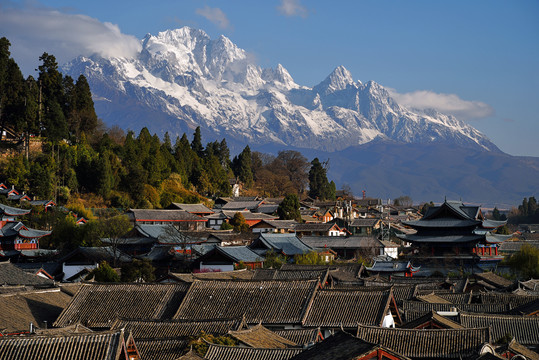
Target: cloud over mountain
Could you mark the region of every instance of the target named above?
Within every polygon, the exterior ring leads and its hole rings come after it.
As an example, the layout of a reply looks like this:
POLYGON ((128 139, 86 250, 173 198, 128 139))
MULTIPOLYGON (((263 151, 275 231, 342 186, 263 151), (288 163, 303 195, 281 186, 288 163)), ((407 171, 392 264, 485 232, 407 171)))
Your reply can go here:
POLYGON ((134 36, 123 34, 117 25, 107 22, 103 22, 85 15, 67 13, 43 7, 36 7, 26 3, 22 6, 10 4, 0 6, 0 33, 12 42, 12 54, 19 55, 16 59, 23 71, 27 73, 37 66, 39 56, 45 51, 55 56, 60 64, 76 56, 96 54, 106 57, 116 57, 133 58, 141 51, 140 41, 134 36), (34 56, 37 48, 40 52, 38 56, 34 56))
POLYGON ((450 114, 463 119, 475 119, 487 117, 494 114, 493 108, 488 104, 478 101, 472 101, 461 99, 457 94, 451 94, 437 93, 426 90, 420 90, 402 94, 393 89, 387 89, 396 101, 406 107, 419 110, 434 109, 440 112, 450 114))

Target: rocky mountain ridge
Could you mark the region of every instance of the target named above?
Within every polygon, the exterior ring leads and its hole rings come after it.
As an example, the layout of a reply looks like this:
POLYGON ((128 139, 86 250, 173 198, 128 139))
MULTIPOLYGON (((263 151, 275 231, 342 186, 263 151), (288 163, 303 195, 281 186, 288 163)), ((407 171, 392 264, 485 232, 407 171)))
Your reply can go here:
POLYGON ((87 77, 94 95, 97 113, 105 122, 136 131, 145 126, 152 132, 162 134, 167 131, 172 135, 189 132, 199 125, 208 140, 223 138, 241 144, 272 144, 283 147, 312 148, 325 151, 335 151, 381 139, 407 143, 449 143, 479 150, 500 151, 489 139, 474 128, 452 116, 439 113, 434 110, 422 113, 408 109, 398 104, 384 87, 373 81, 365 83, 354 81, 351 73, 344 66, 339 66, 321 82, 312 88, 296 84, 286 69, 280 64, 274 69, 262 69, 250 60, 250 56, 223 35, 213 41, 204 31, 185 27, 180 29, 164 31, 155 36, 148 34, 142 41, 142 52, 135 58, 78 57, 63 67, 63 71, 73 76, 83 74, 87 77))

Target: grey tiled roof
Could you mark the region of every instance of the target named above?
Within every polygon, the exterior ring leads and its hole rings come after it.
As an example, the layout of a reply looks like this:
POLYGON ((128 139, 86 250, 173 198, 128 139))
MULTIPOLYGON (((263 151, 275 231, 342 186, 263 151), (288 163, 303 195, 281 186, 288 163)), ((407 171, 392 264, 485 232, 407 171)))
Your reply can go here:
POLYGON ((173 225, 169 224, 160 224, 156 225, 144 224, 137 224, 134 230, 138 231, 142 235, 154 239, 160 243, 173 244, 181 244, 190 241, 189 237, 182 235, 173 225))
MULTIPOLYGON (((238 214, 238 212, 242 214, 246 220, 273 220, 278 219, 278 217, 273 215, 270 215, 262 213, 256 213, 249 211, 229 211, 223 210, 222 212, 228 219, 232 219, 237 212, 238 214)), ((218 214, 214 214, 210 216, 205 217, 209 219, 213 216, 217 215, 218 214)))
POLYGON ((258 268, 255 271, 253 278, 253 280, 307 280, 320 279, 321 282, 324 283, 328 275, 328 269, 322 270, 291 270, 269 269, 258 268))
POLYGON ((183 337, 173 339, 169 338, 161 339, 139 339, 134 341, 141 356, 141 360, 178 360, 185 352, 188 347, 189 340, 183 337))
POLYGON ((498 288, 502 289, 507 288, 513 285, 515 282, 507 279, 492 272, 486 272, 482 273, 478 273, 474 274, 475 277, 480 279, 498 288))
POLYGON ((195 281, 191 286, 174 317, 176 319, 190 320, 220 317, 240 317, 244 315, 247 322, 251 324, 299 324, 304 316, 308 304, 314 295, 318 284, 318 280, 309 280, 307 281, 195 281))
POLYGON ((13 285, 45 286, 54 286, 54 281, 43 277, 28 273, 9 262, 0 262, 0 284, 13 285))
POLYGON ((166 210, 144 209, 130 209, 127 213, 131 213, 136 221, 201 221, 207 221, 207 220, 196 215, 191 214, 186 211, 182 210, 166 210))
POLYGON ((455 308, 458 311, 464 311, 478 313, 489 313, 493 314, 498 313, 507 313, 510 309, 510 305, 497 303, 493 304, 450 304, 428 303, 416 301, 410 301, 404 300, 401 307, 405 315, 405 321, 411 321, 432 311, 450 311, 455 308))
POLYGON ((460 329, 439 329, 435 330, 425 329, 395 329, 365 326, 361 325, 358 328, 357 336, 362 339, 369 342, 380 344, 408 357, 416 359, 457 359, 468 358, 478 355, 478 352, 484 343, 491 342, 491 337, 488 328, 460 329))
POLYGON ((282 337, 292 341, 299 345, 305 345, 315 343, 322 339, 322 335, 319 328, 315 328, 313 329, 300 329, 278 330, 274 330, 275 333, 282 337))
POLYGON ((81 246, 59 259, 60 262, 69 262, 69 260, 78 257, 83 257, 95 262, 100 262, 104 260, 111 264, 113 263, 115 257, 121 262, 130 262, 133 258, 117 249, 116 250, 116 255, 113 247, 83 247, 81 246))
POLYGON ((196 204, 189 204, 177 203, 173 202, 171 205, 178 209, 184 210, 190 213, 206 213, 210 214, 215 212, 214 211, 203 204, 202 203, 196 204))
POLYGON ((252 244, 252 248, 258 248, 257 244, 262 245, 268 249, 273 249, 277 252, 281 252, 289 256, 306 253, 314 249, 305 244, 296 236, 292 234, 260 234, 259 239, 252 244))
POLYGON ((302 352, 302 348, 271 349, 238 347, 226 346, 210 344, 208 350, 205 355, 204 358, 208 360, 287 360, 302 352))
POLYGON ((241 262, 239 261, 248 262, 262 262, 265 260, 264 257, 256 253, 246 246, 217 246, 213 249, 229 258, 235 262, 241 262))
POLYGON ((410 322, 405 323, 400 327, 403 328, 412 329, 423 328, 424 324, 428 322, 435 324, 438 328, 453 329, 460 329, 465 328, 458 323, 451 320, 439 314, 432 310, 431 312, 410 322))
POLYGON ((254 210, 258 208, 261 205, 262 201, 257 200, 255 201, 233 201, 229 202, 222 207, 223 210, 254 210))
POLYGON ((18 288, 19 292, 0 296, 0 331, 14 332, 29 331, 29 324, 32 322, 36 328, 43 328, 45 320, 50 326, 55 321, 62 311, 69 303, 72 297, 58 288, 44 289, 28 291, 18 288))
POLYGON ((303 322, 304 327, 336 327, 355 328, 358 323, 376 326, 381 326, 385 315, 387 314, 392 296, 391 289, 375 291, 371 289, 353 290, 332 290, 325 289, 317 291, 313 301, 310 306, 303 322))
POLYGON ((28 214, 31 212, 31 209, 25 209, 17 208, 5 205, 6 204, 0 204, 0 214, 10 216, 20 216, 28 214))
POLYGON ((69 325, 79 322, 85 326, 99 328, 110 328, 116 319, 120 318, 133 319, 170 319, 190 286, 184 283, 168 284, 124 283, 126 284, 84 284, 76 294, 71 302, 63 311, 56 321, 54 326, 60 327, 69 325))
POLYGON ((539 317, 533 316, 524 316, 497 314, 482 314, 462 312, 459 315, 460 323, 467 328, 490 327, 492 334, 493 341, 497 341, 503 337, 508 333, 512 335, 518 342, 524 345, 533 346, 539 345, 539 317))
MULTIPOLYGON (((383 359, 389 359, 385 356, 376 356, 376 350, 381 349, 378 345, 363 340, 344 332, 338 332, 313 346, 293 358, 293 360, 343 360, 362 359, 366 358, 371 359, 376 358, 383 359), (372 354, 368 357, 362 357, 368 354, 372 354), (374 351, 375 357, 371 356, 374 351)), ((392 359, 410 360, 409 359, 388 349, 382 349, 390 353, 392 359)))
POLYGON ((481 235, 458 235, 436 236, 422 236, 413 234, 411 235, 398 235, 399 238, 405 241, 419 243, 456 243, 477 242, 485 237, 481 235))
POLYGON ((296 231, 301 232, 326 232, 330 230, 336 224, 330 223, 301 223, 303 224, 298 224, 295 229, 296 231))
POLYGON ((229 331, 229 335, 242 343, 254 348, 283 348, 297 347, 297 343, 282 337, 261 325, 259 324, 247 329, 233 331, 229 331))
POLYGON ((125 328, 126 332, 130 332, 135 339, 150 339, 186 337, 199 335, 202 331, 208 334, 221 335, 228 333, 229 331, 237 329, 242 319, 207 319, 195 321, 177 320, 124 320, 122 319, 115 322, 111 329, 120 329, 125 328))
POLYGON ((383 247, 382 243, 374 237, 370 236, 352 236, 348 237, 336 236, 302 236, 301 241, 308 245, 312 247, 321 248, 346 249, 373 248, 379 248, 383 247))
POLYGON ((121 349, 125 340, 124 331, 116 331, 98 332, 75 334, 67 336, 52 336, 38 335, 11 337, 0 337, 0 359, 19 360, 33 359, 50 360, 70 359, 75 360, 91 359, 120 360, 121 349))
POLYGON ((372 218, 368 218, 366 219, 354 219, 349 225, 349 227, 371 227, 376 225, 380 220, 381 219, 372 218))

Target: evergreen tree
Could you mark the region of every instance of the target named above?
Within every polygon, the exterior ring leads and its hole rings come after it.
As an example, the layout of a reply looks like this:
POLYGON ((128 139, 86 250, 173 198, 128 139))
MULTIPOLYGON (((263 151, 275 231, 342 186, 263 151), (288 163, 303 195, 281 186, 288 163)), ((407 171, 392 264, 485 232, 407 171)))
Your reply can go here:
POLYGON ((164 135, 162 147, 162 150, 169 151, 167 152, 172 153, 172 145, 170 136, 167 130, 164 135))
POLYGON ((498 209, 497 208, 496 206, 493 210, 492 215, 493 220, 501 220, 501 215, 498 209))
POLYGON ((234 175, 248 188, 252 186, 253 182, 253 175, 251 165, 251 151, 248 144, 241 153, 236 157, 234 157, 232 164, 234 175))
POLYGON ((424 215, 426 214, 429 208, 435 206, 434 202, 432 201, 428 202, 430 203, 424 203, 420 211, 421 214, 424 215))
POLYGON ((309 172, 309 196, 313 198, 322 200, 331 199, 335 197, 335 193, 334 184, 330 186, 326 173, 327 171, 316 157, 311 163, 311 168, 309 172))
POLYGON ((192 149, 199 157, 203 157, 204 155, 204 149, 202 144, 202 140, 200 126, 198 126, 195 131, 194 134, 193 140, 191 144, 192 149))
POLYGON ((120 281, 120 277, 118 275, 114 270, 106 261, 102 261, 99 265, 98 268, 94 269, 90 275, 90 277, 95 277, 95 281, 100 282, 118 282, 120 281))
POLYGON ((121 282, 151 282, 155 281, 155 277, 154 273, 155 269, 152 265, 150 261, 145 259, 143 260, 133 259, 133 261, 122 266, 121 271, 121 282))
POLYGON ((536 212, 538 207, 537 206, 537 202, 534 196, 530 196, 528 200, 528 215, 534 215, 536 212))
POLYGON ((63 87, 63 79, 61 74, 58 70, 58 65, 54 56, 45 53, 38 59, 43 62, 39 67, 39 80, 43 95, 42 100, 42 106, 43 120, 46 130, 46 134, 50 141, 56 142, 67 137, 68 130, 64 112, 63 104, 65 104, 65 99, 63 87))
POLYGON ((240 212, 236 212, 234 216, 230 221, 230 224, 234 227, 234 231, 237 232, 248 232, 249 230, 249 226, 246 222, 246 220, 244 216, 240 212))
POLYGON ((95 174, 95 187, 93 191, 107 199, 112 189, 114 182, 110 160, 110 153, 107 151, 99 155, 99 156, 94 162, 93 170, 95 174))
POLYGON ((227 144, 226 139, 223 138, 219 145, 219 152, 218 157, 221 164, 227 172, 230 168, 230 151, 227 144))
POLYGON ((0 139, 5 127, 9 127, 16 131, 23 131, 25 123, 26 97, 26 86, 24 78, 17 64, 10 56, 10 43, 5 37, 0 39, 0 139))
POLYGON ((519 206, 520 214, 524 216, 527 216, 528 214, 528 202, 527 198, 524 198, 522 202, 522 205, 519 206))
POLYGON ((78 120, 78 132, 76 133, 77 138, 81 131, 88 135, 93 134, 98 124, 98 119, 95 110, 91 92, 88 82, 84 75, 80 75, 75 84, 74 101, 74 110, 76 111, 78 120))
POLYGON ((292 220, 301 221, 300 206, 299 200, 297 194, 287 194, 277 209, 277 213, 280 219, 285 220, 292 220))

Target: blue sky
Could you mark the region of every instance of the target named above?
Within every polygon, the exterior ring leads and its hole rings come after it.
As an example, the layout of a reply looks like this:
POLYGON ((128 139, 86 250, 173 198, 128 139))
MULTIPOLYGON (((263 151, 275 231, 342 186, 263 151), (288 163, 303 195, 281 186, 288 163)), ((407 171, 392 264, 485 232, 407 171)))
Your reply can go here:
POLYGON ((12 43, 11 52, 25 74, 30 75, 39 64, 38 57, 45 51, 55 55, 61 64, 74 56, 98 51, 121 52, 137 51, 138 41, 146 34, 186 26, 203 29, 213 38, 223 34, 251 54, 261 67, 274 67, 281 62, 298 84, 312 86, 320 82, 337 66, 343 65, 350 70, 354 78, 363 82, 373 80, 393 90, 397 100, 408 106, 433 107, 456 115, 484 133, 505 152, 515 155, 539 156, 539 1, 500 1, 494 0, 460 1, 344 0, 335 2, 311 0, 220 0, 100 1, 46 0, 25 2, 0 0, 0 36, 6 36, 12 43))

